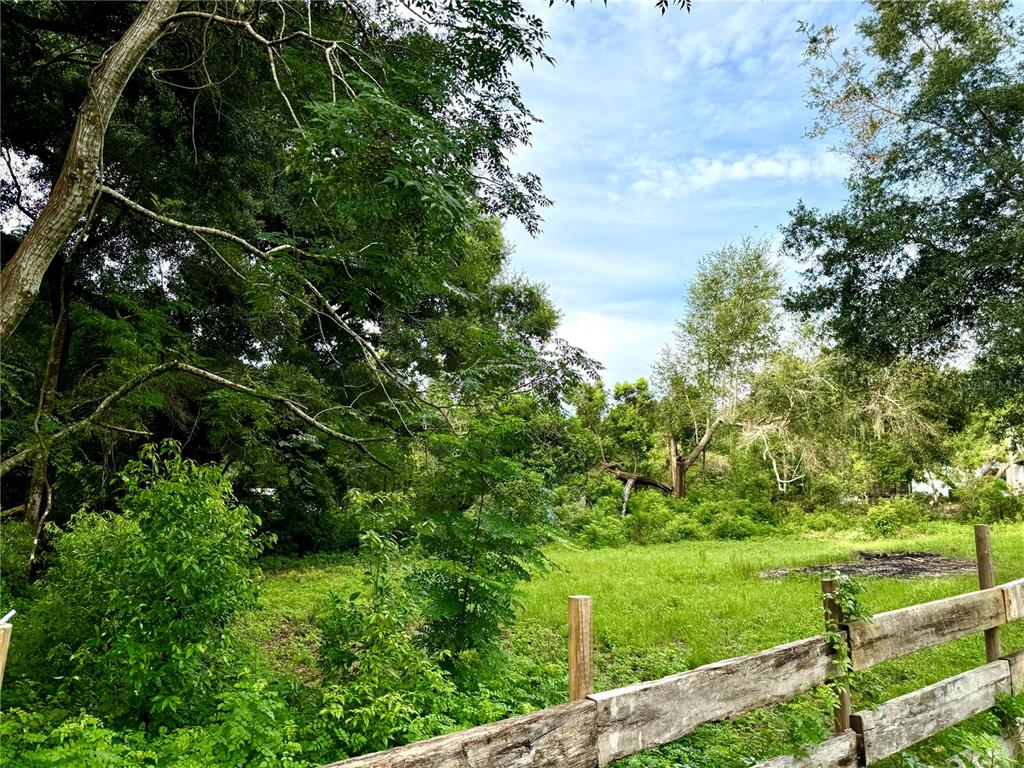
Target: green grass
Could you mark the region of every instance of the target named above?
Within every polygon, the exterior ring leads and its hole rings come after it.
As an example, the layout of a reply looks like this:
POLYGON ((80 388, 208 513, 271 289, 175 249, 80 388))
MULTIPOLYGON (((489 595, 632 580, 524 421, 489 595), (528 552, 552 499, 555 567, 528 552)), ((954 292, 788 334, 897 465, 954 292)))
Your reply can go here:
MULTIPOLYGON (((717 541, 579 551, 560 546, 548 550, 551 567, 521 588, 520 610, 505 640, 515 664, 546 676, 522 696, 534 704, 558 704, 566 674, 566 597, 575 594, 590 594, 594 601, 595 677, 600 690, 658 677, 822 632, 820 578, 799 573, 779 579, 762 579, 760 573, 768 568, 795 567, 849 559, 858 550, 931 550, 952 556, 973 557, 973 532, 968 525, 934 524, 906 538, 884 540, 789 538, 736 542, 717 541)), ((360 572, 352 559, 326 559, 267 574, 261 611, 246 621, 247 633, 265 648, 270 665, 305 678, 315 666, 310 652, 316 634, 311 625, 316 607, 332 590, 347 594, 357 587, 360 572)), ((740 766, 746 758, 775 756, 796 723, 806 720, 809 707, 817 707, 818 731, 822 736, 827 719, 819 697, 811 696, 796 704, 764 710, 729 724, 707 726, 679 743, 629 759, 630 766, 740 766)), ((857 675, 853 707, 863 708, 985 663, 983 640, 978 636, 922 651, 857 675)), ((977 589, 975 575, 946 578, 861 578, 863 603, 874 613, 977 589)), ((1024 524, 994 526, 992 536, 998 583, 1024 576, 1024 524)), ((1004 651, 1024 648, 1024 621, 1002 630, 1004 651)), ((918 750, 940 754, 956 747, 955 737, 945 736, 918 750)))
MULTIPOLYGON (((593 598, 595 644, 600 648, 678 648, 689 667, 755 651, 822 632, 820 577, 796 574, 779 579, 761 579, 760 572, 770 568, 802 566, 849 559, 856 550, 928 550, 961 557, 973 557, 973 536, 970 527, 949 525, 936 532, 899 539, 831 542, 793 538, 735 542, 684 542, 676 544, 597 550, 554 550, 549 553, 554 567, 523 588, 519 629, 553 630, 565 635, 567 595, 589 593, 593 598)), ((953 578, 858 579, 866 588, 861 601, 874 613, 977 589, 976 576, 967 575, 953 578)), ((1024 525, 995 527, 993 545, 998 582, 1024 576, 1024 525)), ((930 677, 929 668, 941 674, 951 668, 942 658, 957 655, 941 649, 925 660, 922 675, 930 677)), ((1016 626, 1005 631, 1011 640, 1024 637, 1016 626)), ((962 646, 982 645, 967 640, 962 646)), ((612 680, 613 685, 633 682, 612 680)))
POLYGON ((316 556, 284 561, 270 561, 264 564, 264 576, 258 610, 247 616, 239 627, 241 634, 261 650, 260 656, 277 674, 295 677, 304 682, 314 682, 317 677, 315 653, 319 643, 319 634, 315 626, 315 614, 332 592, 346 596, 359 588, 361 569, 353 555, 316 556))

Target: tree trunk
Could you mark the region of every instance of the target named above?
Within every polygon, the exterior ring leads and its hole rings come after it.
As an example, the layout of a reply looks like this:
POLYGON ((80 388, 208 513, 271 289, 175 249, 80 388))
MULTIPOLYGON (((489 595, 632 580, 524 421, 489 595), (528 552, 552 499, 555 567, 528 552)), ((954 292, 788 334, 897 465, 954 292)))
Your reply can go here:
POLYGON ((673 491, 673 497, 679 499, 685 497, 685 478, 680 461, 678 450, 678 444, 675 437, 669 437, 669 452, 671 483, 673 491))
POLYGON ((177 9, 179 0, 150 0, 123 36, 105 53, 101 62, 91 75, 87 95, 80 109, 61 171, 52 188, 46 204, 20 244, 13 257, 0 273, 0 344, 8 340, 37 296, 44 276, 52 261, 87 210, 98 187, 106 128, 124 87, 143 57, 163 33, 164 23, 177 9))
MULTIPOLYGON (((686 495, 686 475, 691 468, 704 454, 710 443, 714 433, 721 424, 724 423, 722 417, 717 417, 709 424, 707 429, 694 448, 684 457, 678 460, 679 468, 679 483, 677 487, 679 488, 680 498, 686 495)), ((675 482, 673 484, 675 488, 675 482)))
MULTIPOLYGON (((54 402, 70 339, 70 303, 71 293, 67 262, 62 262, 53 292, 54 327, 48 352, 46 368, 39 396, 35 425, 37 433, 43 421, 51 418, 54 410, 54 402)), ((49 509, 51 498, 49 484, 49 453, 45 450, 39 452, 33 461, 24 510, 25 519, 34 538, 27 568, 28 578, 32 577, 36 553, 43 536, 43 528, 49 509)))

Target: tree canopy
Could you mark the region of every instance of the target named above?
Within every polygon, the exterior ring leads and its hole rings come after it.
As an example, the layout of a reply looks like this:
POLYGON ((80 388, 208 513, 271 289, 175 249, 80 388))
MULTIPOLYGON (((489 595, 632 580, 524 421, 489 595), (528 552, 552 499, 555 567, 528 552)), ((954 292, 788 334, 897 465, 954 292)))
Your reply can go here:
MULTIPOLYGON (((804 26, 811 77, 809 100, 820 116, 814 134, 839 135, 853 163, 848 182, 850 200, 838 210, 827 213, 801 202, 785 229, 784 251, 808 264, 802 287, 788 298, 791 307, 802 313, 822 316, 842 346, 858 355, 888 361, 899 355, 939 358, 957 354, 975 356, 992 399, 1004 402, 1024 371, 1020 339, 1024 331, 1024 274, 1019 267, 1024 257, 1024 17, 1010 3, 999 0, 971 2, 956 0, 910 4, 877 0, 857 27, 859 45, 840 48, 838 29, 804 26)), ((1009 418, 1020 424, 1020 401, 1009 418)))

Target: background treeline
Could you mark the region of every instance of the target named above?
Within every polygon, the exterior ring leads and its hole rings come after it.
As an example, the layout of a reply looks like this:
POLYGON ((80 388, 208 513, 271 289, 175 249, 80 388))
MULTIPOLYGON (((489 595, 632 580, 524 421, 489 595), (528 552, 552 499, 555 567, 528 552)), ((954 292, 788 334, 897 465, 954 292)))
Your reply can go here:
POLYGON ((554 540, 582 546, 860 529, 885 534, 929 516, 1015 520, 1021 507, 1000 479, 967 479, 985 461, 1006 465, 1021 454, 1023 127, 1020 24, 1004 3, 875 4, 860 29, 864 50, 831 57, 834 30, 807 29, 812 101, 851 141, 850 204, 833 214, 798 206, 777 254, 767 243, 740 239, 705 258, 690 288, 675 339, 646 381, 601 386, 596 363, 555 336, 559 316, 542 287, 509 273, 499 222, 513 216, 535 229, 544 199, 537 178, 510 170, 508 154, 528 139, 532 118, 510 73, 514 61, 545 62, 543 27, 516 2, 416 0, 410 3, 5 3, 2 49, 3 289, 13 301, 2 315, 2 610, 19 610, 3 693, 0 747, 11 765, 310 765, 533 709, 562 681, 503 646, 519 585, 545 563, 544 546, 554 540), (281 674, 240 629, 259 603, 260 570, 297 556, 350 559, 363 571, 360 587, 324 598, 303 674, 281 674), (958 488, 952 506, 891 497, 927 470, 946 475, 958 488), (124 33, 134 23, 152 27, 139 67, 112 90, 109 51, 138 40, 124 33), (69 231, 31 225, 86 184, 69 231), (785 292, 780 257, 804 259, 809 270, 799 290, 785 292), (112 97, 97 152, 95 132, 74 129, 112 97), (969 365, 944 364, 957 351, 969 365))

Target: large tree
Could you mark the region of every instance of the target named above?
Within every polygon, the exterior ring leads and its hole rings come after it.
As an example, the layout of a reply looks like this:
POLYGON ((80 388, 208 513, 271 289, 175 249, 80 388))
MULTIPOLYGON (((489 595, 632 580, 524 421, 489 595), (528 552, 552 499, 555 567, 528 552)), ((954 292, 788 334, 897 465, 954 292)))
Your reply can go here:
POLYGON ((663 403, 670 444, 670 464, 674 494, 684 496, 686 474, 707 449, 717 429, 736 420, 739 406, 749 394, 753 379, 778 347, 781 328, 780 297, 782 286, 780 269, 773 259, 767 242, 745 239, 712 252, 699 263, 696 276, 688 287, 685 314, 677 325, 674 344, 665 351, 657 367, 658 377, 665 392, 663 403), (681 453, 677 446, 681 441, 687 448, 681 453))
POLYGON ((407 482, 409 444, 429 430, 457 428, 455 409, 472 406, 483 391, 556 399, 562 380, 585 360, 572 348, 548 348, 558 316, 539 287, 504 274, 508 254, 495 217, 518 217, 532 230, 544 200, 535 177, 511 172, 508 151, 527 139, 531 119, 510 76, 513 61, 543 59, 541 23, 515 3, 427 2, 370 8, 338 3, 180 3, 152 2, 6 4, 2 70, 5 110, 0 142, 9 170, 4 186, 3 294, 4 508, 19 507, 37 537, 54 505, 64 517, 85 500, 102 501, 116 471, 141 440, 169 436, 181 439, 188 454, 229 464, 244 489, 290 486, 309 507, 329 507, 352 483, 371 488, 407 482), (287 467, 275 458, 280 451, 294 454, 287 467))
POLYGON ((843 347, 859 356, 889 361, 901 355, 944 357, 956 353, 976 356, 989 400, 1006 402, 1017 396, 1016 415, 1006 413, 1005 423, 1024 418, 1016 382, 1024 373, 1024 220, 1024 16, 1003 0, 934 0, 908 3, 872 0, 869 14, 858 24, 859 46, 845 44, 834 27, 807 27, 807 55, 811 72, 809 98, 820 117, 814 133, 838 132, 853 163, 848 182, 850 199, 838 210, 825 213, 801 202, 785 230, 784 251, 808 263, 802 287, 789 298, 791 306, 804 314, 823 316, 843 347))

